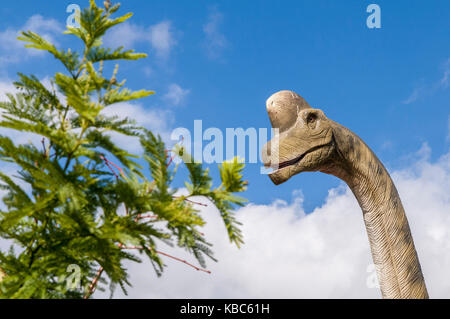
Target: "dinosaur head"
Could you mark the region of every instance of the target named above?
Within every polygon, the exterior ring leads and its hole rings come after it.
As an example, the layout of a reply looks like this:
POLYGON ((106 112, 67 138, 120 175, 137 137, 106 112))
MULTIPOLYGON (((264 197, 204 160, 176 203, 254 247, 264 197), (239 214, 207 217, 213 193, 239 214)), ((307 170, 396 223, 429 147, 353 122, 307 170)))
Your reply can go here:
POLYGON ((265 166, 275 169, 269 176, 276 185, 280 184, 288 180, 292 176, 305 171, 317 171, 322 170, 329 165, 331 156, 334 152, 335 146, 333 135, 333 121, 329 120, 321 110, 311 108, 307 102, 296 93, 289 91, 280 91, 271 96, 267 101, 267 109, 273 128, 278 129, 278 134, 264 146, 262 158, 265 166))

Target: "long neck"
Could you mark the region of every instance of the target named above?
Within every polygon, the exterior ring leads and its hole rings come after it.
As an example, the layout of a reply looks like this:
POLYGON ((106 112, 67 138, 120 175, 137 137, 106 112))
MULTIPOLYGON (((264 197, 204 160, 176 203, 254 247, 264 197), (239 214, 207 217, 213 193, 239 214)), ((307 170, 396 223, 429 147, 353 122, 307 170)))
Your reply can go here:
POLYGON ((381 162, 363 141, 355 134, 341 126, 338 145, 344 145, 345 149, 338 152, 338 156, 341 160, 341 164, 334 174, 346 181, 354 194, 362 210, 374 262, 383 298, 429 298, 415 247, 403 206, 396 188, 389 174, 381 162))

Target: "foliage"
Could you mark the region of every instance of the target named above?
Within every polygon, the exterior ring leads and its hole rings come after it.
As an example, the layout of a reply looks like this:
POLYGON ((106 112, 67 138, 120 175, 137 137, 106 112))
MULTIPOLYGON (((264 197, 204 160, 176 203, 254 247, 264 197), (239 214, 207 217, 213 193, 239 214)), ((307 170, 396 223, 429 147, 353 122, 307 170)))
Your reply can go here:
MULTIPOLYGON (((99 282, 103 286, 109 282, 111 290, 118 284, 124 289, 130 284, 124 261, 143 261, 129 249, 135 249, 151 261, 158 276, 164 268, 157 245, 163 242, 176 245, 192 253, 201 266, 205 268, 205 257, 213 258, 210 245, 198 229, 205 223, 190 197, 204 196, 217 207, 227 228, 229 239, 238 246, 243 243, 242 236, 232 210, 246 201, 234 194, 245 190, 246 185, 242 180, 243 164, 236 159, 219 166, 222 184, 214 189, 211 178, 201 164, 188 160, 185 164, 189 173, 186 195, 177 196, 178 190, 172 184, 177 168, 160 137, 138 126, 129 118, 107 117, 101 112, 112 104, 146 97, 154 93, 146 90, 132 91, 124 87, 125 81, 119 82, 117 64, 109 78, 104 73, 104 61, 141 59, 147 55, 122 48, 112 49, 102 47, 102 38, 108 30, 132 17, 130 13, 118 18, 111 18, 120 6, 105 2, 105 8, 100 8, 91 0, 89 6, 80 13, 80 28, 69 27, 65 33, 80 38, 84 46, 82 54, 69 50, 60 50, 39 35, 29 31, 22 33, 19 39, 25 42, 27 47, 47 51, 63 64, 65 71, 54 75, 51 89, 44 86, 36 76, 20 74, 16 86, 20 93, 7 95, 9 101, 0 103, 0 127, 36 134, 42 137, 42 145, 18 144, 7 136, 0 136, 0 160, 16 164, 19 169, 15 178, 0 171, 0 188, 7 192, 3 199, 5 209, 0 212, 0 237, 14 241, 9 252, 0 252, 0 266, 4 276, 0 284, 0 296, 4 298, 89 298, 99 282), (111 132, 139 138, 144 151, 143 158, 148 167, 143 167, 137 163, 138 157, 117 146, 110 136, 111 132), (66 282, 72 265, 78 266, 81 289, 72 289, 66 282), (108 280, 100 276, 106 272, 108 280)), ((184 151, 183 159, 191 159, 184 151)))

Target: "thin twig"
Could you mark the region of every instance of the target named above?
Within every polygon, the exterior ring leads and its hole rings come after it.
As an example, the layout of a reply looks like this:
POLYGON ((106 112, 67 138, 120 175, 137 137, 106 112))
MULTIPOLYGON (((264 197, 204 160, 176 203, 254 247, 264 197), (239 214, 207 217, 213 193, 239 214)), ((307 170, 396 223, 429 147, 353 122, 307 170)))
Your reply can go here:
MULTIPOLYGON (((205 204, 199 202, 193 201, 187 198, 183 198, 183 200, 194 204, 206 207, 209 205, 205 204)), ((173 196, 173 198, 181 198, 178 196, 173 196)))
POLYGON ((85 294, 84 299, 88 299, 95 291, 99 280, 104 270, 104 269, 101 265, 96 275, 92 281, 90 285, 87 293, 85 294))
POLYGON ((165 155, 166 153, 165 159, 167 160, 168 157, 169 159, 168 163, 166 165, 167 169, 169 167, 172 162, 174 158, 172 154, 170 157, 170 159, 168 153, 168 151, 169 150, 165 149, 165 155))
POLYGON ((113 172, 117 179, 118 179, 118 177, 114 170, 112 168, 109 164, 110 164, 117 168, 120 172, 123 178, 125 178, 125 175, 122 169, 118 166, 112 162, 110 161, 102 155, 99 155, 100 157, 110 169, 113 172))
POLYGON ((138 214, 137 217, 138 220, 142 219, 153 218, 158 218, 158 216, 157 215, 153 215, 147 214, 149 215, 144 215, 138 214))
POLYGON ((117 181, 119 179, 118 175, 116 173, 106 160, 103 156, 100 155, 101 158, 103 159, 105 163, 114 175, 117 181))
POLYGON ((174 157, 172 156, 171 155, 168 164, 167 162, 167 167, 169 167, 172 162, 174 157))
POLYGON ((45 138, 42 138, 41 142, 43 147, 43 151, 44 157, 48 158, 48 154, 45 143, 45 138))
MULTIPOLYGON (((183 263, 193 268, 198 271, 204 272, 210 274, 211 274, 211 271, 204 269, 198 267, 190 263, 185 260, 170 255, 161 251, 155 250, 156 253, 160 254, 175 260, 183 263)), ((141 246, 125 246, 121 244, 118 244, 119 248, 124 249, 133 250, 131 249, 138 250, 142 250, 145 248, 141 246)), ((152 250, 154 249, 150 248, 148 249, 152 250)))
MULTIPOLYGON (((99 155, 99 156, 105 163, 114 175, 117 181, 120 179, 114 170, 110 165, 111 164, 115 166, 121 173, 123 178, 125 178, 125 176, 122 169, 107 159, 102 155, 99 155)), ((127 206, 125 204, 126 215, 129 215, 129 211, 127 206)))
POLYGON ((196 266, 191 264, 185 260, 183 260, 179 258, 175 257, 160 251, 155 251, 158 253, 165 256, 181 262, 184 263, 189 266, 197 270, 197 271, 201 271, 206 273, 211 274, 211 271, 207 270, 197 267, 196 266))

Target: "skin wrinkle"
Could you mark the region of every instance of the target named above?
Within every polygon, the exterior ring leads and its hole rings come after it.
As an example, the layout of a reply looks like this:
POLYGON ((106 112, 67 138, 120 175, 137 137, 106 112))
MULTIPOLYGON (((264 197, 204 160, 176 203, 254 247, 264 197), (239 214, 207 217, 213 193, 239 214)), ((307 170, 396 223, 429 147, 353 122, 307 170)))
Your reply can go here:
MULTIPOLYGON (((382 296, 386 298, 414 298, 427 297, 426 288, 423 282, 423 291, 415 292, 414 284, 421 275, 419 262, 412 242, 412 238, 403 208, 400 202, 398 194, 392 181, 385 169, 373 153, 367 146, 366 157, 370 158, 366 169, 354 168, 359 171, 367 171, 366 175, 362 174, 356 175, 362 182, 352 189, 357 198, 362 198, 360 205, 363 211, 369 239, 371 244, 374 261, 381 255, 380 261, 382 265, 379 276, 381 285, 392 285, 382 296), (382 189, 380 181, 383 176, 386 186, 382 189), (408 277, 412 277, 412 286, 408 288, 408 277), (378 165, 374 165, 375 161, 379 162, 378 165), (411 267, 404 267, 405 263, 411 267), (393 283, 394 279, 398 284, 393 283), (420 276, 416 274, 420 271, 420 276)), ((364 161, 357 162, 350 158, 349 161, 359 166, 364 166, 364 161)))
POLYGON ((275 128, 282 125, 285 134, 280 135, 279 144, 279 154, 272 154, 262 158, 265 164, 275 163, 281 160, 291 164, 268 175, 276 185, 281 184, 294 175, 307 171, 319 171, 333 175, 345 181, 349 186, 361 207, 373 258, 380 284, 383 298, 429 298, 406 215, 398 193, 386 169, 369 147, 355 134, 343 126, 326 118, 321 110, 310 108, 304 99, 303 109, 290 115, 285 113, 292 109, 291 104, 302 97, 281 91, 268 98, 272 102, 267 104, 269 115, 277 112, 278 118, 274 121, 270 119, 275 128), (302 154, 306 154, 298 163, 291 160, 302 154), (291 128, 282 119, 289 119, 291 128), (297 121, 292 121, 292 115, 297 116, 297 121))

